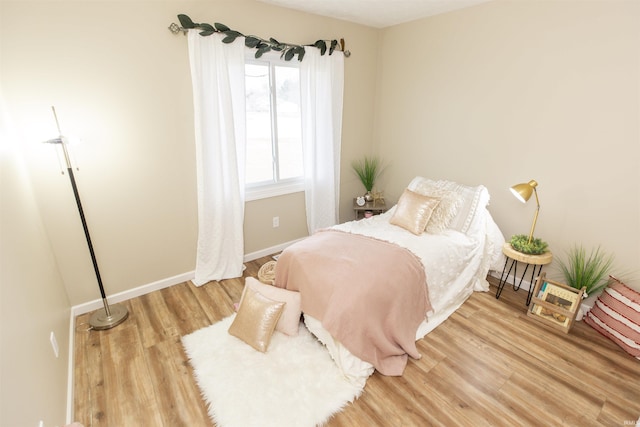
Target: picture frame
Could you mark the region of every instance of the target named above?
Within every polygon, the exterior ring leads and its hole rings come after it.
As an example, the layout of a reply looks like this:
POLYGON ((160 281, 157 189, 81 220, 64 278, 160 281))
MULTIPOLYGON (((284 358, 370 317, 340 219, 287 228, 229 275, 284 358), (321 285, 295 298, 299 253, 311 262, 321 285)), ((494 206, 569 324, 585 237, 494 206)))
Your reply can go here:
POLYGON ((566 285, 546 278, 546 273, 542 273, 536 280, 533 296, 530 307, 527 312, 527 316, 535 320, 562 331, 568 333, 574 322, 582 300, 584 288, 579 290, 566 285))

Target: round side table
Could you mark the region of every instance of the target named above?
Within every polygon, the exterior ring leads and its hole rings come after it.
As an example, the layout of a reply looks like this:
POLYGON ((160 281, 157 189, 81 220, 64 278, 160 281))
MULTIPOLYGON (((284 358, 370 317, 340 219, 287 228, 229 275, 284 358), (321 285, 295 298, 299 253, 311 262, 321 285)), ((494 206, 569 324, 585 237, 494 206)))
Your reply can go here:
POLYGON ((526 303, 527 307, 530 303, 534 288, 534 280, 541 272, 543 266, 551 263, 553 254, 549 251, 539 255, 531 255, 516 251, 508 241, 503 246, 502 250, 506 258, 505 263, 496 294, 496 299, 499 298, 506 283, 507 279, 513 269, 513 289, 518 292, 529 267, 532 266, 531 278, 526 303), (517 276, 517 262, 525 263, 525 268, 516 286, 517 276), (511 263, 508 270, 506 269, 510 261, 511 263))

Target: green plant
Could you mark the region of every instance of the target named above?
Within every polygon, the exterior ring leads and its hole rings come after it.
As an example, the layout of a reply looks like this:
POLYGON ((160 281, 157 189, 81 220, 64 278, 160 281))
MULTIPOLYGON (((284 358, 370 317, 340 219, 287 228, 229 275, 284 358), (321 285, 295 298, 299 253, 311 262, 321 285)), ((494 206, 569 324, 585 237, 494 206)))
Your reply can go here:
POLYGON ((593 249, 587 254, 586 250, 581 246, 575 246, 566 252, 566 260, 559 259, 558 262, 567 285, 577 289, 586 288, 586 294, 590 295, 600 290, 606 286, 609 272, 613 263, 614 256, 605 252, 599 247, 594 250, 593 249))
POLYGON ((534 255, 538 255, 543 253, 547 250, 548 244, 540 239, 538 238, 532 238, 530 243, 527 235, 520 234, 512 236, 510 243, 513 248, 518 251, 527 254, 534 255))
POLYGON ((367 157, 365 156, 363 160, 353 162, 352 167, 360 179, 366 190, 369 192, 372 190, 376 179, 380 172, 380 160, 376 157, 367 157))

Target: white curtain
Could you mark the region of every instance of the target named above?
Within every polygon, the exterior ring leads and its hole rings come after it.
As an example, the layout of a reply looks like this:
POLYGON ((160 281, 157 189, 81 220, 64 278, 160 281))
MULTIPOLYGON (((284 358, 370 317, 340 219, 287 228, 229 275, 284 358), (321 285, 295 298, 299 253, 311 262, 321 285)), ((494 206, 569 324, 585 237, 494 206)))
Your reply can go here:
POLYGON ((199 286, 211 281, 242 276, 244 252, 243 223, 244 219, 244 172, 246 139, 245 134, 244 41, 241 37, 232 44, 222 43, 222 36, 218 34, 205 37, 200 36, 197 30, 191 29, 188 35, 189 53, 193 88, 197 166, 198 206, 198 234, 196 266, 194 284, 199 286))
POLYGON ((339 212, 340 162, 344 77, 344 56, 342 52, 335 52, 331 55, 320 55, 319 49, 312 47, 305 47, 305 55, 301 64, 302 140, 303 145, 305 184, 305 196, 308 230, 310 234, 319 229, 338 224, 339 212))

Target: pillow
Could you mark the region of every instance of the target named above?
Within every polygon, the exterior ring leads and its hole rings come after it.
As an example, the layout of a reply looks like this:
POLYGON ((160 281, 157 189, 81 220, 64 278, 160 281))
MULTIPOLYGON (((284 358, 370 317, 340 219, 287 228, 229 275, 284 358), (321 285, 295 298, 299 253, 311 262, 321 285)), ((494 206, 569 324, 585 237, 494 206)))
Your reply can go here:
POLYGON ((430 195, 434 195, 439 192, 448 191, 454 194, 453 199, 449 199, 443 200, 438 210, 442 209, 439 213, 443 219, 441 223, 427 224, 427 232, 433 232, 436 227, 441 231, 447 228, 467 234, 478 209, 485 208, 489 201, 489 194, 485 187, 481 185, 474 187, 459 184, 455 182, 443 180, 439 181, 434 181, 418 176, 413 179, 409 185, 408 188, 421 194, 430 195))
POLYGON ((245 278, 245 287, 240 302, 243 299, 247 289, 251 289, 272 300, 286 303, 281 316, 276 325, 276 330, 291 336, 298 335, 301 313, 301 302, 300 293, 265 284, 252 277, 245 278))
POLYGON ((239 307, 237 314, 228 331, 228 333, 240 339, 260 352, 266 352, 277 323, 282 313, 285 303, 271 300, 251 289, 247 289, 245 296, 239 307))
POLYGON ((597 331, 617 344, 630 355, 640 360, 640 292, 634 290, 619 282, 611 282, 598 298, 593 308, 586 314, 584 321, 597 331))
POLYGON ((458 185, 457 191, 460 196, 461 200, 457 213, 449 225, 449 228, 455 230, 459 231, 465 234, 469 231, 472 221, 475 216, 478 209, 482 209, 486 207, 488 203, 488 192, 484 186, 480 185, 475 187, 471 187, 463 185, 458 185))
POLYGON ((439 233, 447 229, 450 223, 456 215, 461 199, 458 193, 452 190, 452 183, 448 181, 434 181, 418 177, 409 184, 408 189, 422 195, 440 199, 440 202, 434 212, 426 227, 426 232, 434 234, 439 233))
POLYGON ((390 223, 404 228, 416 235, 422 234, 434 210, 440 202, 440 199, 421 195, 408 189, 405 189, 398 202, 394 213, 390 220, 390 223))

